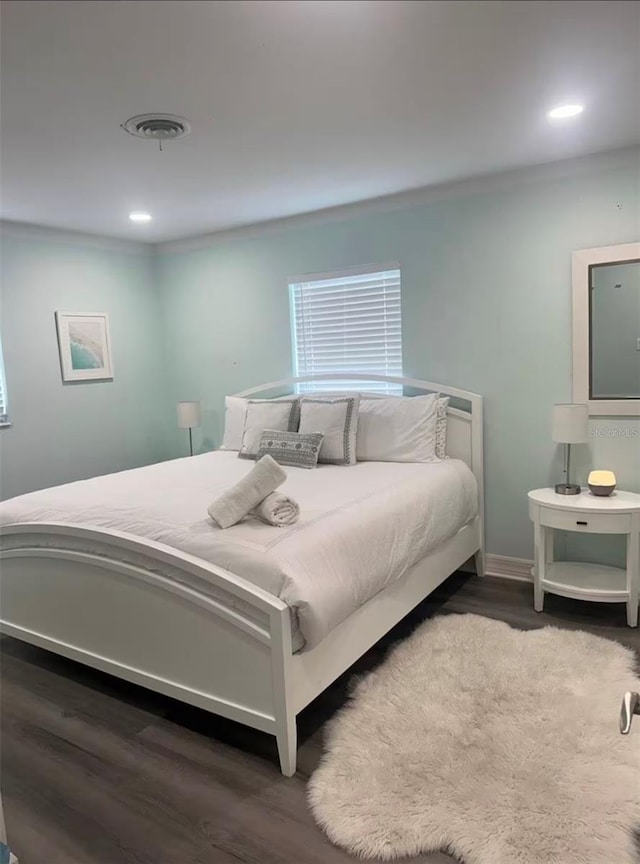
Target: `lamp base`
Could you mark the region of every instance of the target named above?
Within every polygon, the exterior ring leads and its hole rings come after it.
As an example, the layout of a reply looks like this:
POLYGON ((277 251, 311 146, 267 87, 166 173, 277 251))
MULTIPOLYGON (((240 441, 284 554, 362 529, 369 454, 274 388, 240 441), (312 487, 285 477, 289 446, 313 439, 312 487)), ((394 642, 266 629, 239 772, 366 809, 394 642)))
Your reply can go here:
POLYGON ((563 495, 575 495, 580 494, 581 488, 578 484, 566 483, 560 483, 555 485, 555 493, 563 495))

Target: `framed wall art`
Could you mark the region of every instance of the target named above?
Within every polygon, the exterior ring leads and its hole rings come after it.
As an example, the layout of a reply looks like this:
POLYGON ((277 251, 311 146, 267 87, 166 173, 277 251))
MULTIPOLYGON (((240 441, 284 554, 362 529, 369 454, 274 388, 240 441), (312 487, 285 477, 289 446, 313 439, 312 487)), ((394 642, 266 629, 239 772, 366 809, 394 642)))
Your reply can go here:
POLYGON ((56 312, 56 323, 63 381, 109 380, 113 378, 108 316, 104 313, 85 314, 62 312, 56 312))

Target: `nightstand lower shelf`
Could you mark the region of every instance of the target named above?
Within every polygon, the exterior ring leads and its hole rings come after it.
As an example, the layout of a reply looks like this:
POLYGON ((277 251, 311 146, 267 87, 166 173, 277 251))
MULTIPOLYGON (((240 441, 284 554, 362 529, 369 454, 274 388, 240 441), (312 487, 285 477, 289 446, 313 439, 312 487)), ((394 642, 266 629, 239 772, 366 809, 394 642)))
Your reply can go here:
POLYGON ((544 577, 540 583, 543 591, 574 599, 582 599, 603 602, 625 602, 629 599, 630 593, 627 588, 627 575, 625 570, 608 566, 579 562, 556 562, 546 564, 544 577))

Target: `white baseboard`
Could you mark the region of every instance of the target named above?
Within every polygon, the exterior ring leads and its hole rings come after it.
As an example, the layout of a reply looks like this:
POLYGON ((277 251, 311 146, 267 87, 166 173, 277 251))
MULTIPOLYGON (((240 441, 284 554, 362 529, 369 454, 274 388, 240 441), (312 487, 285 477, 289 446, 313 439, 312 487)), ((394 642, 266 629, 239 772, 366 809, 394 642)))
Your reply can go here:
POLYGON ((513 580, 531 582, 532 580, 531 570, 534 561, 506 556, 491 554, 486 555, 485 574, 513 580))

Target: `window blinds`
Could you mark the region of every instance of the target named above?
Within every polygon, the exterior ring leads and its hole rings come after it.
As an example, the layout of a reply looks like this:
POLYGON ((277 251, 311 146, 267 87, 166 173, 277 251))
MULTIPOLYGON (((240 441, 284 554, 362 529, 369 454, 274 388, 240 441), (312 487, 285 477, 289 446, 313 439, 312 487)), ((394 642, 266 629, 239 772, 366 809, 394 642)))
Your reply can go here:
MULTIPOLYGON (((307 281, 297 281, 290 284, 295 376, 321 374, 366 372, 390 376, 402 376, 401 287, 400 268, 350 271, 330 274, 307 281)), ((360 381, 355 373, 353 379, 303 383, 298 386, 298 391, 372 389, 381 392, 402 394, 402 386, 398 384, 376 384, 360 381)))

